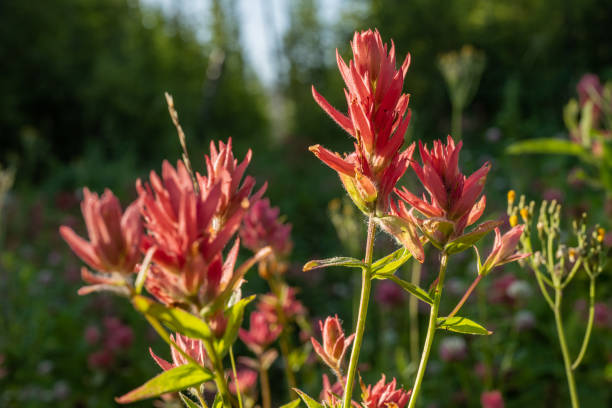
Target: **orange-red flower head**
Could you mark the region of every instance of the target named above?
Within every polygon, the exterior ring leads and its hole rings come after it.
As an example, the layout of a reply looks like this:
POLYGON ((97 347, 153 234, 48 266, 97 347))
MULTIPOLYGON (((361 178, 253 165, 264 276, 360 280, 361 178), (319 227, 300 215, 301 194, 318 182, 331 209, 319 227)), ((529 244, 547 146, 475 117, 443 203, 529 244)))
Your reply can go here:
POLYGON ((486 203, 485 195, 481 197, 487 175, 490 169, 490 164, 486 163, 469 177, 465 176, 460 170, 458 164, 462 143, 455 144, 449 135, 446 144, 441 141, 435 141, 431 152, 419 142, 419 148, 422 161, 422 166, 414 161, 410 163, 429 196, 429 200, 424 197, 419 198, 404 187, 395 191, 403 201, 393 206, 393 214, 405 219, 410 219, 418 224, 427 235, 444 243, 449 237, 461 235, 466 227, 477 221, 484 211, 486 203), (408 204, 426 218, 426 223, 422 218, 414 216, 412 212, 407 209, 404 202, 408 204))
POLYGON ((60 233, 73 251, 94 270, 103 273, 103 275, 94 274, 83 267, 82 274, 85 281, 94 285, 82 289, 79 293, 83 294, 96 289, 96 285, 113 285, 126 283, 125 276, 133 273, 137 264, 141 258, 139 247, 142 235, 142 223, 138 201, 133 203, 122 213, 120 203, 110 190, 106 190, 101 197, 85 188, 82 192, 84 196, 81 207, 88 233, 89 242, 79 236, 68 226, 60 226, 60 233))
POLYGON ((397 408, 404 408, 410 399, 411 391, 406 391, 401 388, 396 388, 397 384, 395 378, 387 384, 385 382, 385 375, 382 375, 382 378, 373 386, 370 385, 366 387, 362 384, 362 394, 363 406, 369 408, 388 408, 392 407, 397 408))
POLYGON ((328 366, 335 372, 340 372, 341 365, 345 354, 353 340, 354 334, 346 338, 340 322, 337 315, 334 317, 327 317, 324 323, 320 321, 319 323, 323 339, 322 346, 314 337, 310 338, 315 351, 328 366))
POLYGON ((348 106, 348 114, 343 114, 330 105, 325 98, 312 88, 313 97, 323 110, 345 130, 356 139, 355 152, 342 157, 318 145, 309 148, 319 159, 338 172, 347 191, 358 207, 365 212, 386 211, 388 204, 388 198, 396 183, 406 170, 413 151, 413 147, 402 152, 400 150, 404 142, 404 137, 410 118, 410 112, 408 108, 409 94, 402 94, 403 83, 410 61, 410 55, 407 55, 399 70, 396 69, 395 48, 392 42, 390 47, 383 43, 379 32, 370 30, 355 33, 352 43, 353 57, 348 66, 337 52, 338 67, 346 85, 345 93, 348 106))
MULTIPOLYGON (((178 347, 202 366, 208 366, 208 360, 203 343, 197 339, 193 339, 182 335, 178 333, 169 336, 175 342, 178 347)), ((172 362, 169 362, 158 356, 149 347, 149 351, 152 357, 160 367, 162 370, 166 371, 178 366, 188 364, 189 362, 186 358, 173 347, 171 347, 172 362)))

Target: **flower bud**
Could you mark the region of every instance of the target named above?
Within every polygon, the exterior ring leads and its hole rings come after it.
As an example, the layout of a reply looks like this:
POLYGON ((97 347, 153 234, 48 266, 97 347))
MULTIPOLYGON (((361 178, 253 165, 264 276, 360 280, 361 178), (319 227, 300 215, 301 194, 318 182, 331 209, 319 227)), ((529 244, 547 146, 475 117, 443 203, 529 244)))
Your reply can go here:
POLYGON ((327 317, 324 323, 319 321, 323 339, 323 346, 314 337, 310 338, 315 351, 327 365, 335 371, 339 373, 343 358, 354 338, 354 334, 346 338, 339 319, 337 315, 334 317, 327 317))
POLYGON ((509 205, 512 205, 515 199, 516 195, 516 194, 514 190, 509 190, 507 194, 507 200, 509 205))

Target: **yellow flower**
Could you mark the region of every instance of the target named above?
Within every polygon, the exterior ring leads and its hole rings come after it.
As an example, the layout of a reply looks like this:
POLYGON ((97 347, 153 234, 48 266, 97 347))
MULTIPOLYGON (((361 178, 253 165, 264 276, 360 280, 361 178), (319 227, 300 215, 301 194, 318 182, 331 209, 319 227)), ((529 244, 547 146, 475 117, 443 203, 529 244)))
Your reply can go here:
POLYGON ((516 195, 515 191, 513 190, 509 190, 507 194, 507 198, 508 204, 512 204, 514 202, 516 195))

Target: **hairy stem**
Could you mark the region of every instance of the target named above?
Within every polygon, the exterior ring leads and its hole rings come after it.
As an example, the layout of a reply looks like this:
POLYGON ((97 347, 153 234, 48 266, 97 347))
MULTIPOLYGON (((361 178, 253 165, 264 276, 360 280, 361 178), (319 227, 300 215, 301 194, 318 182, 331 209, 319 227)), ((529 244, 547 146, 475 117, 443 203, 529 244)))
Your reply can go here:
POLYGON ((347 381, 343 399, 342 408, 351 408, 353 385, 355 378, 363 336, 364 332, 371 287, 371 282, 370 269, 372 262, 372 258, 376 225, 373 216, 371 215, 368 222, 368 229, 365 256, 364 260, 367 266, 362 271, 362 285, 357 324, 356 332, 350 358, 347 376, 347 381))
POLYGON ((235 407, 236 405, 234 402, 227 383, 221 359, 215 350, 214 346, 210 340, 203 340, 204 347, 213 367, 215 378, 215 383, 217 387, 217 391, 221 396, 224 407, 235 407))
MULTIPOLYGON (((418 299, 414 296, 410 296, 409 301, 409 310, 410 332, 410 348, 411 364, 417 361, 419 352, 419 342, 418 299)), ((422 265, 416 260, 414 260, 412 266, 411 283, 418 287, 420 283, 422 265)))
POLYGON ((436 329, 436 325, 446 269, 448 260, 447 254, 443 252, 440 264, 440 270, 435 289, 434 302, 431 308, 426 338, 417 374, 408 408, 414 408, 416 404, 421 387, 429 356, 433 342, 436 329))

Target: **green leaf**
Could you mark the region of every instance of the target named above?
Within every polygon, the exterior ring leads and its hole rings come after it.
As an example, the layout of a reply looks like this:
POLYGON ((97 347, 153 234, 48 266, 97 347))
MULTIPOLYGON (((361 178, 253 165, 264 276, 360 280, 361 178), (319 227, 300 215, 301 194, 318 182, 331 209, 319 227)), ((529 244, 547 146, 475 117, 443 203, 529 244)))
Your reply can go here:
POLYGON ((200 406, 187 397, 182 393, 179 393, 179 395, 181 399, 186 406, 188 408, 201 408, 200 406))
POLYGON ((379 277, 375 275, 373 279, 390 279, 401 287, 405 290, 419 299, 429 304, 433 304, 433 300, 428 293, 421 288, 394 275, 387 275, 379 277))
POLYGON ((117 402, 122 404, 129 403, 149 398, 153 398, 166 393, 179 391, 199 385, 214 378, 213 374, 209 370, 191 363, 188 363, 168 370, 158 375, 139 387, 120 397, 116 398, 117 402))
POLYGON ((299 406, 301 401, 299 400, 301 399, 297 399, 291 402, 281 406, 280 408, 295 408, 299 406))
POLYGON ((380 259, 373 263, 371 268, 371 272, 376 275, 385 275, 392 274, 413 256, 408 250, 404 248, 400 248, 392 253, 380 259))
POLYGON ((580 145, 568 140, 563 139, 545 138, 537 138, 514 143, 506 148, 506 153, 511 154, 547 154, 570 155, 578 156, 584 159, 588 159, 588 152, 580 145))
POLYGON ((213 408, 224 408, 223 405, 223 399, 220 392, 217 392, 215 396, 215 398, 211 406, 213 408))
POLYGON ((146 297, 137 295, 132 300, 135 309, 144 314, 154 317, 165 324, 171 330, 191 338, 200 339, 208 339, 212 338, 212 332, 206 323, 198 317, 178 308, 167 307, 146 297))
POLYGON ((502 221, 486 221, 473 230, 450 241, 445 245, 444 251, 449 255, 461 252, 468 249, 474 245, 487 234, 495 228, 503 223, 502 221))
POLYGON ((254 300, 255 295, 250 296, 250 297, 242 299, 229 308, 224 314, 227 319, 228 319, 226 329, 223 337, 215 342, 215 348, 222 359, 225 356, 229 350, 230 346, 234 343, 237 337, 239 329, 242 324, 245 308, 250 302, 254 300))
POLYGON ((469 319, 463 317, 455 316, 449 319, 444 317, 437 318, 437 328, 454 332, 466 334, 479 335, 489 335, 493 333, 482 326, 469 319))
POLYGON ((296 388, 292 389, 299 395, 308 408, 324 408, 324 406, 300 390, 296 388))
POLYGON ((347 257, 334 257, 330 258, 321 260, 312 260, 306 263, 303 268, 303 271, 307 271, 315 269, 327 267, 332 266, 342 266, 356 268, 364 268, 368 266, 365 263, 355 258, 347 257))

